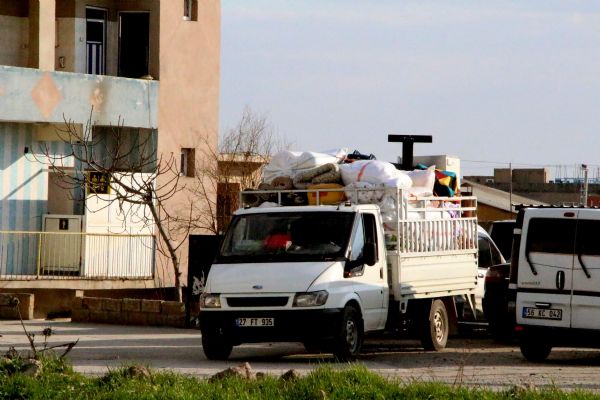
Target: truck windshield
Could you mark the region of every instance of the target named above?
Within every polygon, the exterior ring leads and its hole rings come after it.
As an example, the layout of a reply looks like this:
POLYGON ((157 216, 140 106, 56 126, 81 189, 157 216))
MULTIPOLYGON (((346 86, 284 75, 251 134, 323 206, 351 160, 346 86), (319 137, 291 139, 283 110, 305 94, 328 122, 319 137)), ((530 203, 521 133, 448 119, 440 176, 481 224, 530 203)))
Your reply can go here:
POLYGON ((274 213, 247 214, 235 216, 230 225, 216 261, 220 263, 245 262, 245 263, 260 262, 313 261, 340 260, 344 258, 355 214, 350 212, 303 212, 297 213, 278 212, 274 213))

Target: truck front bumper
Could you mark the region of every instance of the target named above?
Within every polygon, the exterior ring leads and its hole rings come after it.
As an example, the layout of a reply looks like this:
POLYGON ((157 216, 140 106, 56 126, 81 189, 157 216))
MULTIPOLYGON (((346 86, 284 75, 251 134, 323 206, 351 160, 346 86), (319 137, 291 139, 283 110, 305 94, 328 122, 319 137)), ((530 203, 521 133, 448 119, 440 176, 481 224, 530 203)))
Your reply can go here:
POLYGON ((343 309, 319 309, 317 310, 275 310, 248 311, 244 310, 212 311, 201 311, 199 317, 201 330, 203 334, 207 332, 219 332, 229 341, 234 344, 262 342, 282 342, 324 340, 334 338, 340 330, 343 309), (264 327, 252 326, 239 327, 236 322, 238 318, 273 318, 273 326, 264 327))

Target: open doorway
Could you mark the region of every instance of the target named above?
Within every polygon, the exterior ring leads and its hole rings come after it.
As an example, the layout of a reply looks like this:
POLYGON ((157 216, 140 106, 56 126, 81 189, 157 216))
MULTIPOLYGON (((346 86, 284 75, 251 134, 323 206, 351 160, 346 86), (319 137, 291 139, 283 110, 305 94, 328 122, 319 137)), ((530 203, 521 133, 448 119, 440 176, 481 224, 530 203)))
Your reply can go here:
POLYGON ((106 36, 107 10, 102 8, 92 7, 86 7, 86 72, 89 74, 104 75, 106 63, 105 61, 106 55, 106 36))
POLYGON ((119 47, 118 76, 133 78, 139 78, 148 74, 149 56, 149 12, 119 12, 119 47))

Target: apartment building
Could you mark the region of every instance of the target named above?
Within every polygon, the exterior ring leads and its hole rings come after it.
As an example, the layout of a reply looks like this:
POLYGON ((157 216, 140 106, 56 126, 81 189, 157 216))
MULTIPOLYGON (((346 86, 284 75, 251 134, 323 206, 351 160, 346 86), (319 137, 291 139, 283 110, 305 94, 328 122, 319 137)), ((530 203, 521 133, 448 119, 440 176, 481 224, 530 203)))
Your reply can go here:
MULTIPOLYGON (((78 291, 93 293, 103 290, 131 293, 135 290, 173 287, 174 279, 169 263, 156 250, 156 231, 133 224, 125 231, 117 232, 111 221, 119 211, 92 206, 94 198, 85 188, 63 187, 43 161, 46 157, 60 157, 68 153, 68 144, 60 137, 67 120, 72 128, 84 131, 87 123, 94 123, 93 135, 100 135, 118 124, 134 140, 149 138, 158 158, 181 157, 182 170, 193 164, 193 158, 202 153, 197 146, 217 146, 220 56, 220 0, 0 0, 0 291, 22 291, 35 293, 39 313, 67 309, 71 297, 78 291)), ((167 201, 170 212, 176 214, 186 208, 187 197, 180 193, 167 201)), ((87 173, 84 166, 65 156, 64 169, 69 173, 87 173)), ((179 249, 183 271, 187 264, 187 245, 179 249)), ((193 171, 187 171, 180 181, 193 180, 193 171)))

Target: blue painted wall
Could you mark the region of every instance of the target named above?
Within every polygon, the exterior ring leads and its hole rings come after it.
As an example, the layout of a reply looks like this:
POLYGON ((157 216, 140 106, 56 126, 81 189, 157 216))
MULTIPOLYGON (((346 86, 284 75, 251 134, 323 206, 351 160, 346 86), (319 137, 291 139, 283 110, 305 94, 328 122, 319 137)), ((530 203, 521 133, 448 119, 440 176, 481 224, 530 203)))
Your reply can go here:
POLYGON ((42 148, 47 147, 53 155, 64 155, 67 147, 61 142, 34 142, 33 137, 34 124, 0 123, 0 231, 14 230, 31 231, 40 231, 42 227, 42 215, 47 212, 48 180, 47 166, 43 164, 42 148), (27 146, 28 153, 24 154, 27 146))

